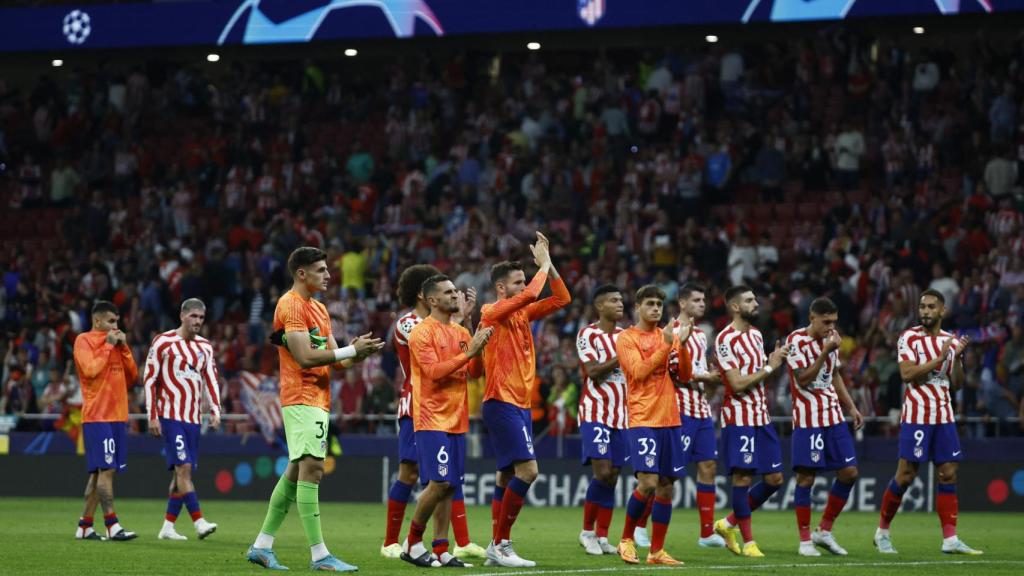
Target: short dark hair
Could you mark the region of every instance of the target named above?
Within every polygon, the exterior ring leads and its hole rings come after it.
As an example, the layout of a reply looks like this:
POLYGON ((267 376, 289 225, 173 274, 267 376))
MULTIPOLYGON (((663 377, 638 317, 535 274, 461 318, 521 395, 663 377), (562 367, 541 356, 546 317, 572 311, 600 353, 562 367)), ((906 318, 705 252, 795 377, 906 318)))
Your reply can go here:
POLYGON ((663 301, 668 297, 665 291, 656 285, 650 284, 641 287, 635 294, 635 305, 640 305, 645 299, 654 298, 663 301))
POLYGON ((317 262, 327 259, 327 254, 318 248, 306 246, 295 249, 290 255, 287 262, 287 267, 290 275, 294 276, 300 268, 304 268, 317 262))
POLYGON ((592 298, 592 302, 596 303, 599 298, 607 294, 617 293, 621 293, 621 290, 617 286, 610 284, 605 284, 600 286, 595 290, 592 298))
POLYGON ((119 316, 119 310, 116 305, 109 301, 103 300, 97 300, 92 307, 91 314, 95 315, 103 313, 112 313, 119 316))
POLYGON ((941 304, 945 305, 945 299, 943 294, 937 290, 929 288, 922 292, 921 297, 922 298, 926 296, 931 296, 936 298, 941 304))
POLYGON ((698 292, 703 294, 707 292, 706 288, 702 285, 692 282, 688 282, 683 285, 678 294, 678 299, 683 300, 681 299, 689 298, 692 293, 698 292))
POLYGON ((496 284, 500 281, 504 280, 512 271, 524 271, 522 263, 518 261, 503 261, 494 265, 491 270, 491 280, 492 284, 496 284))
POLYGON ((423 264, 411 265, 403 271, 399 278, 398 285, 398 295, 400 304, 404 307, 408 308, 412 308, 416 306, 423 285, 426 280, 442 273, 437 268, 431 265, 423 264))
POLYGON ((835 304, 832 300, 826 297, 819 297, 812 301, 810 305, 810 312, 817 315, 823 315, 834 314, 838 312, 837 306, 835 304))
POLYGON ((743 285, 738 285, 728 288, 725 293, 725 297, 726 303, 729 303, 735 299, 735 298, 744 293, 753 291, 749 286, 743 285))
POLYGON ((194 310, 205 310, 206 308, 205 303, 201 299, 197 298, 189 298, 184 301, 181 306, 181 312, 185 313, 194 310))
POLYGON ((435 292, 439 284, 451 280, 448 276, 441 274, 437 274, 430 277, 424 281, 421 287, 421 291, 425 298, 435 292))

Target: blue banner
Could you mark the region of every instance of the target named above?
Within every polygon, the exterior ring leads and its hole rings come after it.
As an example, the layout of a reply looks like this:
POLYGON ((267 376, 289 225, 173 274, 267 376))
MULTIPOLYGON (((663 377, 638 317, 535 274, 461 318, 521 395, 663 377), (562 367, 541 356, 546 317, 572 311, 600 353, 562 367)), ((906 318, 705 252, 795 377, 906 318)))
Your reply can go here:
POLYGON ((454 35, 534 31, 625 28, 689 24, 831 20, 870 16, 998 13, 1024 10, 1024 0, 196 0, 173 2, 74 5, 70 4, 0 9, 0 51, 24 51, 161 46, 303 43, 322 40, 454 35))

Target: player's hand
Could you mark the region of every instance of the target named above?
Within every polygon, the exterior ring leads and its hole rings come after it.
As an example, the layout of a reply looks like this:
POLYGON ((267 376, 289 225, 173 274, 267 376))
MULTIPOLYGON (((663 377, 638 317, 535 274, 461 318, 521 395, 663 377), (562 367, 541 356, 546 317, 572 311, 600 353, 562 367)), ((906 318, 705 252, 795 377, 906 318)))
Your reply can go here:
POLYGON ((786 359, 790 353, 791 347, 789 344, 782 344, 781 341, 777 341, 775 349, 769 356, 768 363, 773 369, 778 369, 786 359))
POLYGON ((674 322, 670 321, 662 329, 663 336, 663 340, 666 344, 673 345, 675 337, 674 334, 674 322))
POLYGON ((543 269, 549 267, 551 263, 547 239, 539 232, 537 232, 537 242, 530 246, 531 251, 533 254, 535 263, 538 267, 543 269))
POLYGON ((703 379, 706 383, 719 384, 721 381, 721 374, 717 368, 713 368, 705 374, 703 379))
POLYGON ((211 412, 209 420, 209 427, 218 428, 220 424, 221 419, 219 413, 211 412))
POLYGON ((468 318, 472 313, 475 308, 477 299, 477 292, 475 288, 471 287, 464 292, 460 291, 460 309, 464 318, 468 318))
POLYGON ((369 356, 382 350, 384 346, 384 342, 378 338, 374 338, 371 333, 367 333, 354 339, 350 344, 356 349, 357 358, 361 359, 369 356))
MULTIPOLYGON (((108 331, 105 340, 107 344, 113 345, 117 345, 118 342, 117 329, 108 331)), ((13 346, 13 341, 11 343, 13 346)))
POLYGON ((489 339, 493 333, 494 329, 493 327, 486 327, 488 328, 478 329, 471 339, 467 352, 467 357, 472 358, 478 356, 483 350, 489 339))
POLYGON ((853 408, 850 415, 853 421, 854 429, 859 431, 864 425, 864 420, 862 415, 857 408, 853 408))
POLYGON ((688 316, 682 311, 676 320, 679 330, 678 335, 680 345, 686 342, 692 333, 692 324, 688 316))
POLYGON ((149 420, 149 425, 148 429, 150 434, 157 437, 161 436, 161 428, 160 423, 158 419, 153 418, 149 420))
POLYGON ((126 333, 118 329, 116 331, 117 345, 126 345, 127 339, 126 333))
POLYGON ((962 354, 966 351, 967 347, 970 343, 969 339, 967 335, 962 335, 956 342, 953 346, 955 354, 962 354))
POLYGON ((825 338, 823 344, 823 352, 826 354, 838 349, 841 343, 841 338, 836 330, 832 330, 825 338))

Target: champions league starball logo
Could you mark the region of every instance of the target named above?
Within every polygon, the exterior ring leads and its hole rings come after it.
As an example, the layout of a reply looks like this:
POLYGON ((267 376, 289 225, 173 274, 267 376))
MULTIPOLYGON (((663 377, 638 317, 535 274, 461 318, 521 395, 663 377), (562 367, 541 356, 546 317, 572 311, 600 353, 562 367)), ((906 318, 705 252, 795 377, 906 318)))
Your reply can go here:
POLYGON ((91 33, 91 19, 88 13, 77 9, 71 11, 64 17, 62 25, 62 32, 67 41, 71 44, 75 45, 79 45, 83 44, 91 33))
POLYGON ((217 43, 223 44, 242 19, 243 35, 241 44, 286 43, 305 43, 311 40, 330 13, 356 7, 378 8, 389 24, 395 36, 401 38, 413 37, 417 21, 425 23, 438 36, 444 35, 443 27, 425 0, 334 0, 278 22, 273 21, 261 7, 262 0, 245 0, 238 7, 223 29, 217 43))
POLYGON ((606 0, 577 0, 578 10, 577 12, 580 19, 589 26, 593 27, 604 16, 606 0))

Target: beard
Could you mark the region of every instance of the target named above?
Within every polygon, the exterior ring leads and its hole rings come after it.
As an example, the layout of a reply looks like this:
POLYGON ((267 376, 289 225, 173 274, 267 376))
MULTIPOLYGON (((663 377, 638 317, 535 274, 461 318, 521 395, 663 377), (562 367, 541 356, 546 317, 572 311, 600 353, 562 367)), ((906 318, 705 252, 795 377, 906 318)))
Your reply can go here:
POLYGON ((934 326, 936 322, 936 318, 926 318, 922 317, 920 320, 921 325, 927 328, 930 328, 934 326))
POLYGON ((756 310, 751 312, 741 312, 740 317, 745 321, 749 323, 755 323, 759 317, 759 311, 756 310))

